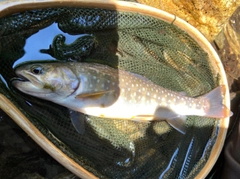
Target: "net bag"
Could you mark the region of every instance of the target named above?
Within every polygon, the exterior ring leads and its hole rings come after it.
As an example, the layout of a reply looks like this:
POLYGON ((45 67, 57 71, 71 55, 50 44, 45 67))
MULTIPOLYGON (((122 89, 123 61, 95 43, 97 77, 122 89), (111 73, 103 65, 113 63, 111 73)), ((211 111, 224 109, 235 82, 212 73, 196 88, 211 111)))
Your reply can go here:
MULTIPOLYGON (((8 2, 2 1, 0 5, 0 96, 1 108, 12 117, 14 121, 30 135, 38 144, 63 165, 81 178, 196 178, 201 178, 206 176, 215 162, 221 150, 225 137, 228 125, 228 119, 217 119, 194 116, 188 116, 186 124, 186 135, 181 135, 164 121, 157 121, 149 123, 145 123, 126 120, 99 118, 80 114, 85 120, 85 134, 79 134, 72 125, 70 120, 69 109, 50 102, 38 99, 22 93, 13 88, 11 84, 11 79, 16 76, 13 69, 19 63, 46 60, 75 61, 93 63, 99 63, 145 76, 157 85, 179 92, 185 91, 188 96, 195 97, 206 93, 220 85, 225 85, 228 91, 227 83, 224 70, 218 56, 206 39, 195 29, 184 21, 175 16, 148 6, 128 2, 84 1, 34 1, 8 2), (37 41, 37 37, 44 38, 45 43, 37 41), (36 46, 36 52, 26 46, 36 46), (70 42, 66 41, 71 37, 75 38, 70 42), (43 31, 47 31, 47 36, 43 36, 43 31), (57 33, 51 33, 53 27, 57 33), (34 55, 30 55, 29 51, 34 51, 34 55)), ((226 92, 223 103, 229 108, 229 96, 226 92)))

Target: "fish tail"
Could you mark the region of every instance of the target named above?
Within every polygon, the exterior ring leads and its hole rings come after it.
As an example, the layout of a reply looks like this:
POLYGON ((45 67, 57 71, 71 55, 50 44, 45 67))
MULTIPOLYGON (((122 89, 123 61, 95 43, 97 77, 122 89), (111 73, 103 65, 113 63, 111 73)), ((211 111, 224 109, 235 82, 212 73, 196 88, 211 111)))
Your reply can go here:
POLYGON ((209 117, 220 118, 224 118, 232 116, 233 113, 223 104, 222 103, 224 96, 224 95, 226 91, 226 87, 223 85, 220 86, 214 89, 208 93, 200 97, 206 98, 209 103, 209 108, 208 106, 205 112, 205 116, 209 117))

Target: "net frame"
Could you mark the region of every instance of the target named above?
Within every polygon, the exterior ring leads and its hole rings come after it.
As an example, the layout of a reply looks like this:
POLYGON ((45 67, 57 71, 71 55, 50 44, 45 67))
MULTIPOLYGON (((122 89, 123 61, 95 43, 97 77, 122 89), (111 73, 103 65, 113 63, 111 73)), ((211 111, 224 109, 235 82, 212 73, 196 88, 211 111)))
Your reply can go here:
MULTIPOLYGON (((46 0, 42 1, 38 0, 33 2, 26 0, 18 1, 12 0, 14 1, 4 1, 0 2, 0 18, 13 13, 18 12, 24 11, 36 8, 44 8, 53 6, 55 7, 72 6, 76 7, 95 8, 102 8, 115 10, 119 11, 130 12, 135 12, 150 16, 164 21, 170 23, 171 23, 184 31, 194 39, 209 56, 210 61, 211 65, 215 67, 215 70, 221 74, 221 78, 219 79, 219 83, 226 86, 226 94, 223 103, 230 109, 230 101, 229 97, 227 81, 224 69, 222 64, 217 54, 211 45, 199 31, 189 24, 183 20, 175 16, 161 10, 144 5, 139 4, 130 2, 116 1, 107 1, 103 0, 93 1, 75 0, 70 2, 67 0, 46 0)), ((2 94, 0 94, 0 106, 21 128, 47 152, 60 163, 67 168, 72 172, 78 176, 82 178, 98 178, 80 166, 73 160, 67 156, 60 150, 39 131, 17 108, 17 107, 2 94)), ((208 174, 215 163, 220 153, 223 146, 227 131, 228 126, 229 118, 226 118, 219 121, 220 128, 219 132, 218 137, 214 145, 209 158, 207 162, 200 173, 198 174, 196 178, 204 178, 208 174)))

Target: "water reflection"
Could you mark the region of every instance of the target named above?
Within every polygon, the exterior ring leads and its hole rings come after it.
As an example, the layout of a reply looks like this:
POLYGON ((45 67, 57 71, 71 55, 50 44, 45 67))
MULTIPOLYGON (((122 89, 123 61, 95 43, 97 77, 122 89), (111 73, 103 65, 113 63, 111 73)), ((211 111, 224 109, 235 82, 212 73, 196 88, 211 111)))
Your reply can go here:
POLYGON ((51 45, 54 38, 56 36, 60 34, 64 35, 66 39, 65 43, 69 44, 72 43, 78 38, 85 35, 86 34, 69 35, 71 34, 65 33, 58 28, 58 24, 57 23, 53 23, 53 24, 43 29, 39 30, 39 32, 32 35, 28 38, 27 39, 24 48, 25 54, 19 59, 14 63, 13 68, 20 64, 21 63, 25 62, 29 62, 33 60, 56 60, 50 55, 45 53, 41 53, 40 50, 43 49, 48 49, 50 45, 51 45))

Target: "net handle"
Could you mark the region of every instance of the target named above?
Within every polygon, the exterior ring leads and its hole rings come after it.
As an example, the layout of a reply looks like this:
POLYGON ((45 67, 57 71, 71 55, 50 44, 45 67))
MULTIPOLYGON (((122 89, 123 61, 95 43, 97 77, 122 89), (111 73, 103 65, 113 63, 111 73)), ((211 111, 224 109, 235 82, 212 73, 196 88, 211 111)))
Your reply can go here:
POLYGON ((13 103, 2 94, 0 92, 0 108, 10 117, 31 137, 37 144, 49 154, 56 160, 63 165, 69 170, 78 176, 85 179, 85 178, 98 179, 98 178, 86 170, 82 167, 78 165, 75 161, 70 158, 60 150, 42 134, 27 118, 16 106, 12 104, 13 103))

